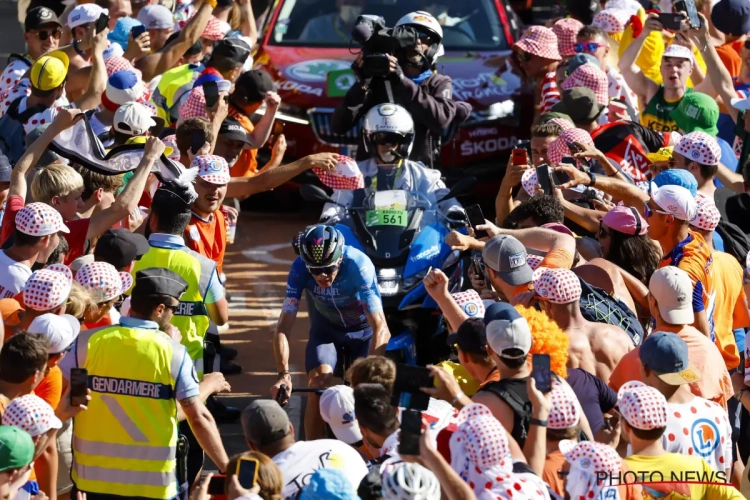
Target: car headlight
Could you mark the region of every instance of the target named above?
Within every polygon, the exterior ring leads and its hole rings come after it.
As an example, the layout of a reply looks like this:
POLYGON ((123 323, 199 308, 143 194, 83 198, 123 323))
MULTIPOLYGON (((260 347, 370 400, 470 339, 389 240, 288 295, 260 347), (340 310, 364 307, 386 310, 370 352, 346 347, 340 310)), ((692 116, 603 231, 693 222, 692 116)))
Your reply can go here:
POLYGON ((403 289, 408 290, 412 288, 416 285, 423 280, 430 268, 426 268, 411 276, 403 279, 403 289))

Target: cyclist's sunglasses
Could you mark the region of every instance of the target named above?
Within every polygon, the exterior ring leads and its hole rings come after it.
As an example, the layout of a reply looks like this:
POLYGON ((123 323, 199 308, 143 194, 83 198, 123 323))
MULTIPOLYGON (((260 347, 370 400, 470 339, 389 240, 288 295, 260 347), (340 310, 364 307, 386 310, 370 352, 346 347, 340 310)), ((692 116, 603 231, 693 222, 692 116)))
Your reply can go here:
POLYGON ((62 31, 58 29, 47 31, 48 30, 39 31, 34 31, 40 41, 44 41, 51 37, 55 39, 60 39, 62 31))
POLYGON ((389 144, 393 145, 402 143, 403 137, 399 134, 388 132, 378 132, 373 134, 372 135, 372 139, 375 144, 383 145, 384 144, 389 144))
POLYGON ((332 265, 319 267, 307 266, 307 268, 311 275, 318 276, 324 274, 330 276, 338 270, 340 263, 337 263, 332 265))
POLYGON ((585 43, 577 43, 573 46, 576 53, 593 53, 597 51, 600 47, 604 47, 606 45, 593 42, 589 42, 585 43))

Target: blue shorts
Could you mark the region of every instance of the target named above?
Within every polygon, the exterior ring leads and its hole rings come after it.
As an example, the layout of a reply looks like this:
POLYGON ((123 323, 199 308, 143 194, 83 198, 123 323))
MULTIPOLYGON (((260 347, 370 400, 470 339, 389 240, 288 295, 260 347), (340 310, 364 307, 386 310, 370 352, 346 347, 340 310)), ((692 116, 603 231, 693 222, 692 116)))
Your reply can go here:
POLYGON ((345 361, 347 369, 355 359, 368 356, 373 332, 369 325, 365 329, 354 332, 341 332, 327 325, 313 322, 311 326, 305 357, 305 367, 307 374, 321 365, 328 365, 334 368, 334 375, 340 378, 343 374, 344 363, 345 361))

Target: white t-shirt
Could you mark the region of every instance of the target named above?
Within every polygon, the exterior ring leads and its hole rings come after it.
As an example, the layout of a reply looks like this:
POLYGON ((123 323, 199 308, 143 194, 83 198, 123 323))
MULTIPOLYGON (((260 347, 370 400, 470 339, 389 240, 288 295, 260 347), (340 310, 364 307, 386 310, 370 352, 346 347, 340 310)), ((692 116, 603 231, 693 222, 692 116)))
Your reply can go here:
POLYGON ((732 430, 725 410, 718 404, 700 397, 695 397, 691 402, 682 404, 669 403, 667 428, 662 437, 662 443, 665 451, 701 457, 717 471, 730 471, 732 460, 732 430))
POLYGON ((32 273, 31 269, 27 266, 16 261, 7 256, 3 250, 0 250, 0 299, 13 297, 23 289, 28 279, 32 273))
MULTIPOLYGON (((15 58, 4 70, 0 78, 0 93, 1 93, 19 83, 23 75, 28 71, 29 67, 24 61, 15 58)), ((27 53, 27 58, 29 57, 27 53)))
POLYGON ((324 439, 297 442, 288 449, 276 455, 272 459, 281 470, 284 480, 282 495, 286 500, 295 496, 303 487, 309 483, 310 477, 317 470, 323 468, 332 468, 341 470, 349 480, 355 492, 368 470, 366 464, 358 452, 352 447, 338 440, 324 439))

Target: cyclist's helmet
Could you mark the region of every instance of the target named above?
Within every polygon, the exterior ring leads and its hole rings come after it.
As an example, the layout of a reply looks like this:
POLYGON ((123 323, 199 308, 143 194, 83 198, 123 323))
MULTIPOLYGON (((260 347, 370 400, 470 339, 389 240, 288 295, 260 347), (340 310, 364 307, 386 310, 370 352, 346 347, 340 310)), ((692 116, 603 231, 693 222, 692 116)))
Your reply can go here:
POLYGON ((309 228, 304 232, 300 234, 298 242, 299 254, 302 260, 307 266, 318 267, 322 267, 329 266, 336 263, 343 254, 344 246, 344 237, 340 231, 331 226, 323 225, 317 225, 309 228))
POLYGON ((365 150, 373 157, 377 156, 377 144, 389 143, 398 145, 395 152, 404 159, 408 158, 414 142, 414 122, 408 111, 399 105, 391 104, 380 104, 370 109, 364 117, 363 130, 365 150))
POLYGON ((427 60, 427 66, 431 68, 444 53, 444 48, 442 43, 443 37, 443 31, 441 26, 437 19, 429 13, 424 11, 417 11, 404 15, 394 26, 395 31, 401 26, 409 26, 413 27, 420 33, 430 35, 433 41, 429 48, 424 54, 427 60))
POLYGON ((437 478, 431 471, 416 463, 399 462, 392 465, 386 465, 382 474, 382 495, 384 500, 439 500, 441 496, 440 485, 437 478))

